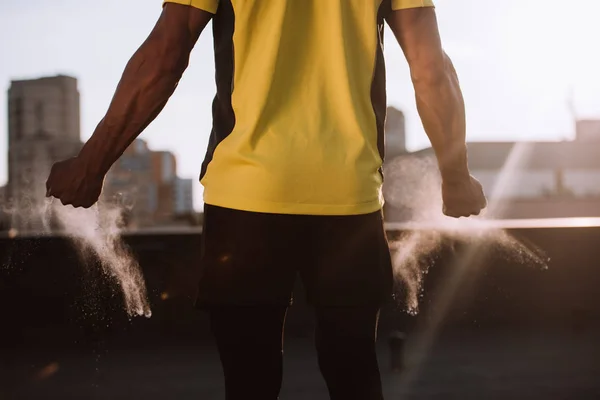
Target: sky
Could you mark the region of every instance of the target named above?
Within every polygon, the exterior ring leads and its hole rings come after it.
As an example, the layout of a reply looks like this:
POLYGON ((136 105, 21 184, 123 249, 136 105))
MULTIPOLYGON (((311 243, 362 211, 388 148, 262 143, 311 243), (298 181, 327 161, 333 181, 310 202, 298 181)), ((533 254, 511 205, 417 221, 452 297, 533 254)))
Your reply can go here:
MULTIPOLYGON (((597 45, 600 34, 600 1, 595 0, 502 0, 436 0, 437 11, 444 48, 452 59, 458 72, 465 99, 468 123, 468 141, 562 140, 574 138, 573 118, 600 118, 600 54, 597 45)), ((82 140, 87 139, 105 112, 126 62, 152 29, 161 11, 161 0, 105 0, 98 2, 75 0, 0 0, 0 81, 3 89, 0 104, 0 185, 7 180, 7 114, 6 93, 12 79, 25 79, 60 74, 78 77, 81 96, 82 140)), ((215 92, 211 28, 207 27, 192 54, 191 62, 177 90, 162 113, 140 137, 148 141, 151 149, 173 151, 178 159, 178 175, 197 179, 206 148, 211 124, 211 102, 215 92)), ((387 69, 388 103, 404 111, 407 119, 407 145, 412 151, 427 146, 428 142, 417 114, 407 64, 391 32, 387 28, 385 46, 387 69)), ((196 184, 195 205, 201 207, 201 186, 196 184)))

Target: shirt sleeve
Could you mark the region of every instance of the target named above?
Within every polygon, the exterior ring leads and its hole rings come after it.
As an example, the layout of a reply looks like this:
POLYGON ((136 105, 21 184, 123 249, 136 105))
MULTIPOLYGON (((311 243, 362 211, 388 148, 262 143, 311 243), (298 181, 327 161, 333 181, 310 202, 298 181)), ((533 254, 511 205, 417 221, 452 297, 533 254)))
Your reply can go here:
POLYGON ((433 0, 392 0, 392 10, 396 10, 412 8, 429 7, 434 7, 433 0))
POLYGON ((215 14, 217 11, 219 0, 164 0, 163 5, 167 3, 173 3, 190 6, 206 11, 210 13, 215 14))

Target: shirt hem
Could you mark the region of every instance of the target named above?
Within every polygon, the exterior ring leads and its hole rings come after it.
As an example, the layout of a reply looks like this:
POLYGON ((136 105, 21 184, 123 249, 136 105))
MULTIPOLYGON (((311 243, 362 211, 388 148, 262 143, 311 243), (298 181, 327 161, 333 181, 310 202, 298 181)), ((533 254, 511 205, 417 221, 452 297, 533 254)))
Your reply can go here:
POLYGON ((434 0, 392 0, 392 10, 398 10, 414 8, 431 7, 435 7, 433 1, 434 0))
POLYGON ((208 12, 212 14, 216 14, 218 6, 218 2, 214 0, 163 0, 163 7, 167 3, 172 3, 189 6, 208 12))
POLYGON ((231 198, 224 196, 213 195, 205 192, 204 197, 204 202, 210 205, 243 211, 276 214, 307 215, 324 215, 334 216, 355 215, 368 214, 382 210, 383 205, 380 200, 376 200, 363 203, 351 204, 316 204, 296 203, 272 202, 261 200, 255 200, 235 198, 231 198))

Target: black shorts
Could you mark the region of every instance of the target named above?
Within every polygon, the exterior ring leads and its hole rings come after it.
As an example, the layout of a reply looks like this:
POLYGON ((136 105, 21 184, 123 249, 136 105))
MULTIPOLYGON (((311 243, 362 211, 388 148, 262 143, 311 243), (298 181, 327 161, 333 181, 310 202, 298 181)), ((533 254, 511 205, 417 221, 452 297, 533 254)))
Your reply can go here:
POLYGON ((305 289, 308 303, 318 306, 379 306, 391 299, 393 282, 392 264, 381 212, 351 216, 318 216, 273 214, 248 212, 205 205, 202 244, 201 276, 196 304, 199 308, 234 305, 246 306, 290 304, 295 280, 299 274, 305 289))

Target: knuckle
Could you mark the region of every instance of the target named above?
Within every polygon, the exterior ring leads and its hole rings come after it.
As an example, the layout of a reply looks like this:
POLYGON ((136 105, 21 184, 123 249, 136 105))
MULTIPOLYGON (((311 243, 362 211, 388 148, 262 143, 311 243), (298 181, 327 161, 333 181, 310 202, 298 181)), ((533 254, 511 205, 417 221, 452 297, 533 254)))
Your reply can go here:
POLYGON ((63 195, 59 196, 61 203, 66 206, 69 205, 73 204, 73 203, 75 199, 70 196, 66 195, 63 195))

